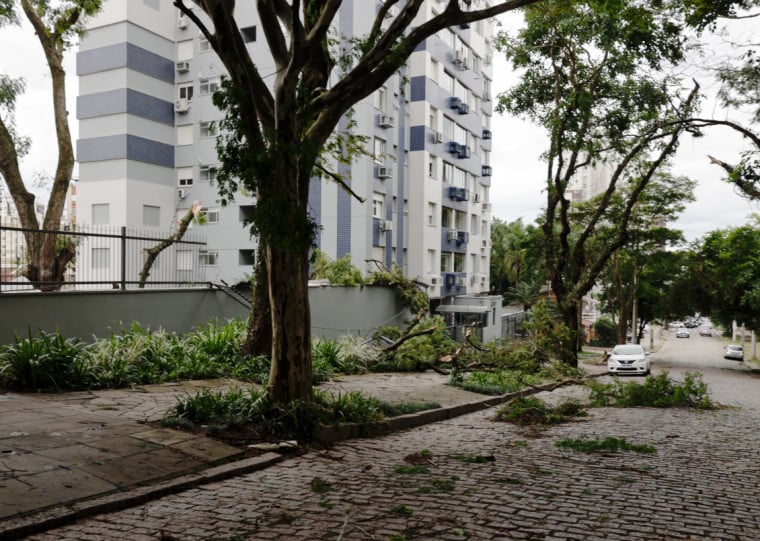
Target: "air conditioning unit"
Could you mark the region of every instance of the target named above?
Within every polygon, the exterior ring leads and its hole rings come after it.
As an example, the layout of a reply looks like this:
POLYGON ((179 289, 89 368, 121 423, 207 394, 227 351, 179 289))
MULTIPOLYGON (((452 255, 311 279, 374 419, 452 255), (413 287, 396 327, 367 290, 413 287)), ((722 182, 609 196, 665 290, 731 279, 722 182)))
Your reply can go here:
POLYGON ((456 97, 450 97, 449 100, 449 104, 450 108, 455 109, 459 109, 462 103, 460 98, 456 97))
POLYGON ((482 165, 481 170, 481 176, 488 177, 492 176, 492 167, 489 165, 482 165))
POLYGON ((376 178, 384 179, 389 178, 392 176, 392 168, 384 166, 377 166, 376 169, 376 178))
POLYGON ((391 115, 378 115, 378 126, 385 128, 389 128, 394 126, 394 119, 391 115))
POLYGON ((467 243, 469 240, 469 233, 465 231, 458 231, 457 238, 457 244, 467 243))
POLYGON ((492 206, 491 203, 487 203, 485 202, 483 203, 482 204, 482 208, 484 211, 488 211, 491 210, 492 206))
POLYGON ((469 147, 464 145, 461 145, 458 154, 458 158, 463 159, 470 158, 471 154, 471 152, 469 147))
POLYGON ((390 220, 384 220, 380 222, 380 227, 381 231, 386 231, 384 232, 392 231, 393 229, 393 222, 390 220))
POLYGON ((448 144, 448 152, 453 153, 459 153, 462 145, 454 141, 450 141, 448 144))
POLYGON ((182 73, 188 72, 190 68, 190 66, 189 62, 185 61, 181 61, 176 63, 176 68, 177 72, 182 73))
POLYGON ((487 129, 483 129, 482 132, 482 139, 487 140, 493 139, 492 138, 492 133, 491 131, 487 129))
POLYGON ((437 131, 433 131, 432 134, 432 138, 434 143, 442 143, 443 141, 443 135, 441 132, 437 131))
POLYGON ((440 284, 441 280, 440 276, 431 276, 429 279, 430 284, 433 286, 441 285, 440 284))
POLYGON ((188 112, 190 108, 190 102, 186 99, 183 98, 175 100, 174 106, 174 112, 183 114, 188 112))
POLYGON ((180 200, 184 199, 187 195, 187 190, 185 189, 178 189, 178 197, 180 200))
POLYGON ((462 65, 466 60, 467 56, 466 57, 466 52, 463 50, 456 50, 455 53, 453 60, 454 64, 458 65, 462 65))
POLYGON ((473 62, 472 58, 468 57, 466 57, 464 61, 461 65, 462 70, 472 70, 473 66, 473 62))
POLYGON ((447 236, 447 240, 450 241, 457 241, 459 237, 458 236, 458 231, 454 230, 449 230, 447 236))
POLYGON ((458 107, 458 111, 460 115, 468 114, 470 111, 469 105, 465 103, 460 103, 460 106, 458 107))
POLYGON ((458 288, 465 288, 467 284, 466 282, 466 278, 464 277, 458 277, 457 280, 456 284, 458 288))
POLYGON ((177 28, 179 29, 183 29, 187 28, 188 24, 188 20, 186 16, 179 16, 177 20, 177 28))

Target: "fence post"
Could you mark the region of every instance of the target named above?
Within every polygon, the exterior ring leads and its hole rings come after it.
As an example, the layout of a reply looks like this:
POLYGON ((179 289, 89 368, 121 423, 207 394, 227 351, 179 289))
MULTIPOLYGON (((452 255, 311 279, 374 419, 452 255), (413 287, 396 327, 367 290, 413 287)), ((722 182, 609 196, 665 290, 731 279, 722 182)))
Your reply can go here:
POLYGON ((126 227, 121 225, 121 288, 122 292, 126 290, 126 227))

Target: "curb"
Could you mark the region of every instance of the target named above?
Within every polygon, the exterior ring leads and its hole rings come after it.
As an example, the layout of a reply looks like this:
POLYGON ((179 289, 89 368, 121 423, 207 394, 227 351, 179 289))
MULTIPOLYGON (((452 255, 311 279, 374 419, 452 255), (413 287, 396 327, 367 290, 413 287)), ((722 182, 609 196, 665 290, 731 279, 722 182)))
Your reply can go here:
POLYGON ((579 384, 578 380, 572 379, 566 379, 559 382, 545 384, 514 392, 473 401, 457 405, 394 417, 377 423, 364 424, 360 423, 348 423, 331 426, 320 426, 313 431, 312 438, 315 442, 325 446, 350 439, 374 437, 449 419, 490 408, 522 396, 527 396, 541 392, 550 391, 565 385, 579 384))
POLYGON ((77 520, 99 514, 117 511, 154 500, 164 496, 181 492, 204 484, 224 480, 235 476, 260 470, 284 460, 285 456, 270 452, 259 456, 209 468, 198 473, 188 474, 151 485, 137 488, 122 492, 113 493, 88 500, 51 508, 41 512, 8 521, 0 527, 0 541, 20 539, 26 536, 73 523, 77 520))

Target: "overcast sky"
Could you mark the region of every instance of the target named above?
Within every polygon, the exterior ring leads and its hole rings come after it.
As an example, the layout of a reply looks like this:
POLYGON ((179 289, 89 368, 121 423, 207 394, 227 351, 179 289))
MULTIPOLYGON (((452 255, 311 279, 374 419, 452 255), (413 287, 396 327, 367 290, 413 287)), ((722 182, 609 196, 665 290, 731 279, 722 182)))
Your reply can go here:
MULTIPOLYGON (((740 225, 748 222, 748 216, 759 209, 735 194, 733 187, 721 181, 722 169, 708 162, 707 153, 735 164, 741 150, 748 147, 735 133, 723 128, 714 128, 699 140, 684 135, 674 163, 673 174, 688 176, 698 181, 695 203, 688 206, 678 223, 688 240, 693 240, 716 228, 740 225)), ((495 114, 492 120, 493 144, 492 160, 493 172, 491 198, 494 216, 509 221, 522 217, 525 223, 533 222, 545 202, 545 194, 542 190, 546 167, 539 157, 546 147, 546 137, 541 129, 516 119, 495 114)), ((19 131, 33 138, 32 150, 22 164, 24 176, 28 183, 35 173, 53 175, 56 160, 50 91, 50 79, 39 44, 29 29, 3 28, 0 32, 0 73, 25 77, 28 91, 19 100, 16 117, 19 131)), ((77 128, 75 109, 77 86, 74 67, 74 51, 70 51, 67 58, 69 108, 73 139, 76 140, 77 128)), ((496 54, 494 60, 495 81, 491 90, 495 94, 504 90, 511 84, 509 66, 496 54)), ((723 118, 740 118, 719 109, 713 100, 705 100, 702 114, 723 118)), ((704 92, 713 94, 716 86, 702 70, 694 68, 692 75, 698 78, 704 92)), ((709 61, 714 62, 718 57, 715 50, 731 50, 719 39, 714 39, 710 49, 709 61)), ((741 32, 745 37, 752 34, 752 23, 745 24, 741 32)))

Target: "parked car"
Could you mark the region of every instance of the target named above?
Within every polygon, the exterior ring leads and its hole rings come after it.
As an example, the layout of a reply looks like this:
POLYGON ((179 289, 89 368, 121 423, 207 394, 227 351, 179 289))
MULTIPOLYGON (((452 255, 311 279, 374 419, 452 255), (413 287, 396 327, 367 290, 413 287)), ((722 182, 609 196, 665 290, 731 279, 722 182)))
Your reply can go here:
POLYGON ((727 345, 724 351, 724 359, 731 359, 743 361, 744 360, 743 347, 740 345, 727 345))
POLYGON ((649 375, 651 368, 651 363, 648 357, 649 353, 645 351, 641 345, 635 344, 621 344, 614 347, 607 360, 608 372, 611 374, 632 374, 649 375))
POLYGON ((677 339, 678 338, 689 338, 690 334, 688 329, 684 327, 680 328, 679 328, 676 334, 677 339))
POLYGON ((712 335, 712 329, 708 327, 701 327, 699 331, 699 335, 702 336, 706 336, 711 337, 712 335))

